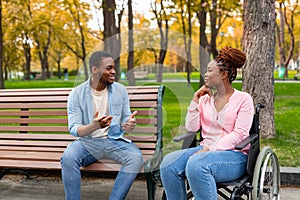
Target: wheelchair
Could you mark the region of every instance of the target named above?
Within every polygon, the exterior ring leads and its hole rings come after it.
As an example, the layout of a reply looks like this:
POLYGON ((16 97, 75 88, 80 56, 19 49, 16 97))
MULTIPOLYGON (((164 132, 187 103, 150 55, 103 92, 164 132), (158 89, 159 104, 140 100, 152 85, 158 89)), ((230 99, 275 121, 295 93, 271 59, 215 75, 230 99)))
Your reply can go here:
MULTIPOLYGON (((217 183, 218 195, 226 200, 239 200, 243 199, 262 200, 266 199, 279 200, 280 198, 280 176, 279 163, 276 155, 270 147, 265 147, 260 151, 260 139, 259 110, 265 107, 261 104, 257 104, 255 108, 255 113, 253 117, 253 122, 251 127, 249 136, 235 147, 238 151, 244 148, 250 143, 250 146, 247 163, 246 171, 245 175, 234 181, 217 183)), ((182 149, 186 148, 195 147, 201 140, 201 135, 197 137, 197 133, 187 133, 174 138, 173 139, 176 143, 183 140, 182 149)), ((186 180, 187 198, 189 200, 195 199, 186 180)), ((165 193, 163 193, 162 199, 166 199, 165 193)))

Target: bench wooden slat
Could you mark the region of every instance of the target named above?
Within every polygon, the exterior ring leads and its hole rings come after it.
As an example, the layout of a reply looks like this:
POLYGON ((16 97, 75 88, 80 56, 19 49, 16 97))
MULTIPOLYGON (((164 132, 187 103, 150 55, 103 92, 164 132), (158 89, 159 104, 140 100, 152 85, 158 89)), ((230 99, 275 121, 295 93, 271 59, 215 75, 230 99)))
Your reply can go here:
MULTIPOLYGON (((52 141, 50 140, 59 141, 72 141, 76 138, 70 134, 2 134, 4 133, 0 134, 0 139, 19 140, 47 140, 52 141)), ((153 142, 157 141, 156 136, 131 136, 129 135, 125 137, 135 142, 153 142)))
POLYGON ((131 96, 129 95, 130 100, 133 101, 147 101, 156 100, 157 98, 157 94, 141 94, 137 95, 131 95, 131 96))
MULTIPOLYGON (((0 166, 4 167, 5 168, 20 168, 20 167, 24 169, 33 169, 52 170, 60 170, 61 168, 60 163, 56 161, 52 162, 48 161, 44 161, 26 160, 18 160, 2 159, 4 160, 0 160, 0 166)), ((109 165, 101 163, 94 163, 93 165, 85 166, 87 167, 82 167, 82 171, 96 172, 101 171, 106 172, 104 171, 117 172, 119 171, 121 166, 118 164, 109 164, 109 165)), ((143 169, 141 169, 141 172, 143 172, 143 169)))
POLYGON ((39 108, 44 108, 42 109, 51 108, 66 108, 67 104, 66 102, 59 102, 55 103, 1 103, 0 105, 0 109, 6 109, 4 108, 10 109, 8 108, 15 109, 13 108, 21 109, 39 108))
MULTIPOLYGON (((0 160, 0 166, 2 166, 5 168, 14 168, 31 169, 51 170, 60 170, 61 168, 60 163, 55 161, 56 162, 43 161, 23 160, 18 160, 2 159, 4 160, 0 160)), ((100 163, 96 162, 96 163, 81 168, 82 171, 93 172, 100 172, 98 171, 107 172, 117 172, 120 170, 121 166, 118 164, 110 164, 108 165, 104 163, 100 163)), ((142 167, 140 173, 143 173, 144 171, 142 167)))
POLYGON ((76 138, 70 134, 2 134, 4 133, 0 134, 0 139, 8 139, 12 140, 19 139, 23 140, 27 139, 32 140, 44 140, 67 141, 72 141, 76 138))
POLYGON ((18 151, 0 151, 0 160, 3 159, 23 160, 31 160, 50 161, 59 161, 62 155, 62 152, 58 153, 59 152, 42 152, 18 151))
POLYGON ((67 100, 67 96, 45 96, 39 97, 41 96, 37 96, 28 98, 30 97, 25 98, 15 97, 1 97, 0 99, 0 103, 5 102, 50 102, 62 102, 67 100))
POLYGON ((11 146, 11 145, 18 146, 32 146, 49 147, 65 147, 71 142, 67 141, 38 141, 20 140, 0 140, 0 145, 11 146))
POLYGON ((0 159, 0 166, 4 168, 9 168, 34 169, 53 170, 60 170, 61 168, 60 163, 58 162, 41 161, 23 160, 18 160, 4 159, 0 159))
POLYGON ((67 112, 66 110, 47 110, 37 111, 31 110, 33 111, 0 111, 0 116, 66 116, 67 112))
MULTIPOLYGON (((68 122, 67 118, 0 118, 0 123, 7 123, 18 124, 22 123, 39 124, 67 124, 68 122)), ((136 120, 137 124, 157 124, 157 119, 153 118, 137 118, 136 120)))
MULTIPOLYGON (((57 148, 66 147, 71 142, 65 141, 42 141, 34 140, 36 141, 24 140, 0 140, 0 145, 9 146, 13 145, 16 146, 22 146, 41 147, 50 147, 54 148, 59 147, 57 148)), ((157 146, 153 143, 136 143, 137 146, 141 149, 155 149, 155 146, 157 146)))
POLYGON ((24 123, 33 124, 67 124, 68 122, 67 118, 0 118, 0 123, 20 124, 24 123))
POLYGON ((137 116, 157 116, 157 110, 137 110, 138 112, 137 116))
MULTIPOLYGON (((32 147, 14 146, 0 146, 0 151, 7 151, 24 152, 50 152, 63 153, 65 149, 66 148, 58 148, 36 147, 32 147)), ((154 154, 154 150, 143 149, 141 150, 145 158, 153 155, 154 154)))
MULTIPOLYGON (((14 150, 8 151, 1 151, 0 149, 0 160, 3 159, 22 160, 30 160, 49 161, 57 161, 59 162, 63 153, 64 152, 47 152, 29 151, 12 151, 14 150)), ((115 163, 115 161, 107 160, 99 160, 106 163, 115 163)), ((147 159, 149 156, 146 155, 148 154, 142 154, 144 155, 144 159, 147 159)))
POLYGON ((136 108, 156 108, 157 106, 157 102, 155 101, 135 101, 131 100, 130 103, 130 105, 131 109, 136 108))
POLYGON ((157 119, 155 118, 136 118, 136 123, 139 124, 155 124, 153 125, 157 124, 157 119))
POLYGON ((68 90, 64 91, 59 91, 59 94, 58 91, 45 91, 41 90, 39 91, 22 91, 16 92, 18 91, 3 92, 1 91, 0 93, 0 97, 10 97, 29 96, 27 97, 33 96, 31 97, 38 96, 67 96, 69 95, 69 91, 68 90))
POLYGON ((26 146, 25 147, 23 146, 0 146, 0 150, 3 151, 11 150, 20 151, 28 151, 35 152, 33 151, 44 152, 63 152, 65 149, 65 147, 60 148, 44 147, 34 147, 28 146, 30 147, 26 146))
POLYGON ((157 131, 157 127, 136 127, 129 133, 156 133, 157 131))
POLYGON ((68 132, 68 127, 64 126, 0 126, 0 131, 15 131, 32 132, 68 132))

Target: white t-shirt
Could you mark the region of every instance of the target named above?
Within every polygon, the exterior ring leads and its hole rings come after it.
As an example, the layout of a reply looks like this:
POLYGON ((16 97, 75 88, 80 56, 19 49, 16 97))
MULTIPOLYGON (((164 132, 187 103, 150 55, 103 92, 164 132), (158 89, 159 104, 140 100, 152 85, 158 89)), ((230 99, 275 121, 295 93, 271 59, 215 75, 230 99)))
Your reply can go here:
MULTIPOLYGON (((92 92, 93 104, 95 112, 98 111, 98 117, 107 116, 109 115, 108 100, 108 91, 107 86, 105 89, 101 91, 97 91, 91 88, 92 92)), ((103 137, 107 135, 108 134, 109 126, 101 129, 99 129, 97 130, 92 133, 92 137, 103 137)))

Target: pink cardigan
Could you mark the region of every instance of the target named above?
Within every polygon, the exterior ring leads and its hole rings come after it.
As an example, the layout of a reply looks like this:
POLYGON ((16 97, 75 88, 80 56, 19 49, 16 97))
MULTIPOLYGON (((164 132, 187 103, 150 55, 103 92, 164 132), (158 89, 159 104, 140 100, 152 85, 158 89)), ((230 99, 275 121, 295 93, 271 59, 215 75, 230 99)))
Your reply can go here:
MULTIPOLYGON (((235 90, 231 97, 229 98, 228 102, 221 111, 217 112, 214 105, 214 97, 207 95, 200 97, 198 104, 192 100, 188 109, 187 115, 186 117, 185 126, 188 131, 195 132, 201 128, 201 132, 203 140, 200 144, 208 147, 211 151, 226 150, 235 150, 234 146, 250 135, 249 132, 252 123, 254 111, 253 101, 251 96, 247 93, 235 90)), ((249 146, 242 150, 243 153, 247 154, 249 146)))

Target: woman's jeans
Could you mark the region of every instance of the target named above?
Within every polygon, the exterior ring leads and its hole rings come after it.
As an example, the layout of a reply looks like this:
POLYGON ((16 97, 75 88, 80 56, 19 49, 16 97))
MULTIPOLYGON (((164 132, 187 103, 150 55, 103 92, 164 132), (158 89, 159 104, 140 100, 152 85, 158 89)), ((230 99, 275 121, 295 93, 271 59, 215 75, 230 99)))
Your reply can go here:
POLYGON ((71 143, 64 152, 61 159, 62 173, 62 178, 65 191, 65 196, 67 200, 80 200, 81 178, 80 167, 96 162, 97 160, 105 158, 117 161, 117 162, 123 164, 117 176, 109 200, 121 200, 125 199, 128 192, 137 175, 140 170, 143 163, 142 153, 133 143, 129 143, 121 139, 116 140, 107 138, 98 138, 88 139, 82 138, 71 143))
POLYGON ((193 154, 202 148, 202 146, 198 146, 196 147, 177 151, 167 154, 162 161, 160 168, 161 178, 166 194, 168 200, 186 200, 186 192, 185 179, 186 177, 196 200, 217 200, 218 198, 216 183, 219 182, 223 182, 232 181, 244 175, 246 171, 247 156, 243 153, 232 151, 212 151, 193 154))

